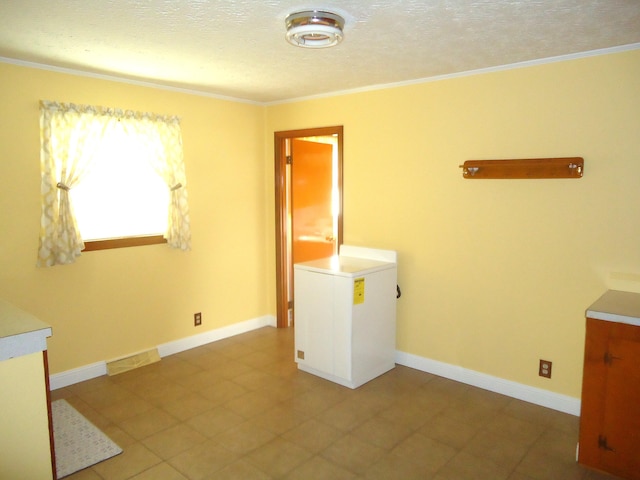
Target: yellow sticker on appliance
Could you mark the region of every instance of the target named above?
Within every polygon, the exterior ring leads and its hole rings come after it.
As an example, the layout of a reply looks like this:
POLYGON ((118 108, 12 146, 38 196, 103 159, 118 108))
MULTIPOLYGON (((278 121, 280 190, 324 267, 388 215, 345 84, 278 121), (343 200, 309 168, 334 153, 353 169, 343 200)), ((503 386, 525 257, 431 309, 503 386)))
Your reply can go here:
POLYGON ((354 281, 354 302, 353 300, 354 305, 360 304, 364 304, 365 288, 365 278, 355 278, 354 281))

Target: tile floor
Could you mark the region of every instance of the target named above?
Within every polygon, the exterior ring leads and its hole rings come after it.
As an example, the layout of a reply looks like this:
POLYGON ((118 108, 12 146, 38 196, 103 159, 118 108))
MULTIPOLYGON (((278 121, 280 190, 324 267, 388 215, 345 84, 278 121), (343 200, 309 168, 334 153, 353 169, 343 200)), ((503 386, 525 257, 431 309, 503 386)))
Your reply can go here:
POLYGON ((104 376, 51 392, 54 400, 63 397, 124 449, 124 453, 66 478, 70 480, 111 480, 298 479, 507 480, 591 480, 615 478, 587 470, 574 462, 579 418, 401 366, 353 391, 297 370, 293 357, 293 330, 267 327, 164 358, 161 362, 112 377, 104 376))

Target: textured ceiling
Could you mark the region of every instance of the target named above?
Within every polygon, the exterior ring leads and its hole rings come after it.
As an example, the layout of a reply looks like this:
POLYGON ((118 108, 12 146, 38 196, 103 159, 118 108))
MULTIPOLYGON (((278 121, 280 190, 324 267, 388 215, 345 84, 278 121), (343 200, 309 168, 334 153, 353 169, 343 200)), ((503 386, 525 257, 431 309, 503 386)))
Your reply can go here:
POLYGON ((271 102, 393 83, 403 82, 607 48, 640 43, 640 0, 391 0, 385 1, 325 0, 309 3, 294 1, 204 0, 0 0, 0 58, 18 60, 182 88, 257 102, 271 102), (328 10, 341 14, 346 20, 344 42, 330 49, 304 49, 292 46, 285 41, 284 19, 289 13, 310 8, 328 10))

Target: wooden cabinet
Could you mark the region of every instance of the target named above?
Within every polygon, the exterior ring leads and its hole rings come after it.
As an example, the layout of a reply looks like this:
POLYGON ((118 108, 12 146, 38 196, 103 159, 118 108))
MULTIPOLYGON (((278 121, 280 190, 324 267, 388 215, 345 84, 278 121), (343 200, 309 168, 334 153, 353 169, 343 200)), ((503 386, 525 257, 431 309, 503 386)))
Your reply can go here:
POLYGON ((581 408, 579 450, 578 460, 581 464, 631 480, 640 480, 640 294, 624 292, 609 291, 587 311, 584 367, 581 408), (637 313, 634 306, 635 301, 639 307, 637 313))

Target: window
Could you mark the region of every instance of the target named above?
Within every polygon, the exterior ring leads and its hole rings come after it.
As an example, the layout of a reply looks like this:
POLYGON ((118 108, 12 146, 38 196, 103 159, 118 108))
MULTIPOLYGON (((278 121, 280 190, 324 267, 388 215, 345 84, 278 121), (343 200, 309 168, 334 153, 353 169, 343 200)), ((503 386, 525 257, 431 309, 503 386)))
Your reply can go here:
POLYGON ((128 135, 119 123, 105 135, 100 149, 96 153, 92 166, 81 183, 70 192, 76 218, 82 239, 88 241, 137 236, 161 235, 166 231, 169 193, 165 183, 147 158, 149 151, 136 135, 128 135))
MULTIPOLYGON (((85 246, 85 241, 130 237, 159 238, 161 234, 170 246, 186 250, 190 248, 190 235, 186 186, 179 119, 152 114, 42 101, 40 111, 42 190, 42 207, 40 245, 38 260, 39 266, 73 263, 85 246)), ((158 243, 138 240, 132 244, 158 243)))

